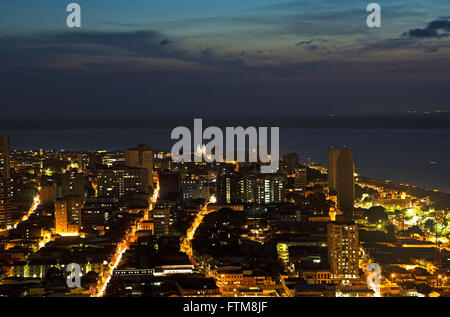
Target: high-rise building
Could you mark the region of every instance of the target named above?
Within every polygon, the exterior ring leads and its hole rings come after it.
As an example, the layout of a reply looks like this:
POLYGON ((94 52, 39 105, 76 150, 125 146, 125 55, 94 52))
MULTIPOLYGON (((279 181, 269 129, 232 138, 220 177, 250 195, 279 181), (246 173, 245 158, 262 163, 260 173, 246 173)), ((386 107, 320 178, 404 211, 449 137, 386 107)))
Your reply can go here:
POLYGON ((12 218, 11 213, 13 195, 14 195, 13 185, 13 181, 11 177, 10 168, 10 156, 9 141, 8 137, 4 133, 0 137, 0 228, 5 228, 11 225, 12 218))
POLYGON ((294 177, 295 175, 294 183, 294 187, 295 191, 305 191, 305 190, 307 186, 307 168, 305 167, 296 167, 298 168, 294 168, 294 177))
POLYGON ((346 148, 340 149, 330 148, 328 155, 328 182, 330 193, 337 193, 337 208, 349 219, 353 219, 353 213, 355 193, 354 182, 354 166, 353 153, 352 149, 346 148))
POLYGON ((327 231, 328 243, 328 258, 333 279, 343 280, 341 281, 357 278, 359 275, 359 247, 358 226, 351 220, 346 219, 344 215, 338 215, 335 222, 328 223, 327 231))
POLYGON ((182 198, 181 189, 181 178, 179 172, 170 172, 166 171, 159 173, 159 187, 160 185, 159 196, 161 201, 178 201, 182 198))
POLYGON ((170 218, 170 208, 156 208, 151 211, 153 219, 154 227, 154 234, 158 236, 167 235, 169 234, 170 218))
POLYGON ((138 167, 147 169, 148 173, 148 186, 153 187, 154 180, 153 179, 153 170, 154 158, 153 152, 149 146, 144 144, 138 144, 137 148, 129 149, 125 151, 125 162, 127 166, 134 167, 138 167))
POLYGON ((71 233, 78 233, 81 227, 81 212, 83 205, 83 199, 79 196, 68 196, 66 197, 57 199, 55 203, 55 227, 56 233, 66 234, 71 233))
POLYGON ((278 174, 264 174, 238 173, 234 172, 232 173, 223 174, 217 177, 216 186, 216 192, 217 202, 220 204, 232 204, 251 203, 266 204, 284 202, 284 180, 282 176, 278 174))
POLYGON ((218 204, 229 204, 252 203, 257 200, 257 186, 256 177, 254 174, 246 173, 228 172, 218 176, 216 182, 216 196, 218 204))
POLYGON ((165 157, 161 159, 161 171, 171 171, 173 167, 174 163, 171 157, 165 157))
POLYGON ((299 163, 299 157, 298 153, 289 153, 282 156, 282 160, 286 163, 288 173, 291 174, 295 171, 293 170, 298 167, 299 163))
POLYGON ((83 174, 78 172, 74 170, 71 170, 66 173, 61 175, 61 184, 58 197, 75 196, 84 196, 85 192, 85 178, 83 174))
POLYGON ((328 150, 328 185, 330 193, 337 193, 337 164, 340 151, 340 149, 334 148, 333 147, 328 150))
POLYGON ((103 198, 112 197, 116 202, 120 199, 124 197, 135 193, 144 194, 144 195, 148 194, 148 170, 143 168, 139 168, 124 166, 115 166, 117 167, 105 168, 97 171, 97 196, 103 198))
POLYGON ((39 193, 40 199, 40 203, 43 204, 54 204, 57 196, 57 187, 56 182, 51 183, 41 184, 39 193))
POLYGON ((256 178, 256 203, 260 204, 279 203, 284 201, 284 190, 283 192, 284 185, 284 181, 282 176, 277 174, 259 174, 256 178))
POLYGON ((354 180, 354 172, 353 151, 350 149, 343 149, 339 155, 338 164, 338 184, 337 193, 338 209, 349 219, 353 219, 353 212, 355 195, 354 180))
POLYGON ((241 198, 241 187, 240 185, 242 180, 239 174, 235 173, 227 173, 221 175, 217 177, 216 184, 216 196, 218 204, 233 204, 240 203, 242 199, 241 198))
POLYGON ((207 180, 203 179, 192 179, 189 178, 181 180, 181 186, 182 196, 183 200, 202 198, 208 201, 210 196, 209 184, 207 180))
POLYGON ((0 177, 3 178, 10 178, 10 157, 9 140, 6 134, 2 134, 0 137, 0 177))

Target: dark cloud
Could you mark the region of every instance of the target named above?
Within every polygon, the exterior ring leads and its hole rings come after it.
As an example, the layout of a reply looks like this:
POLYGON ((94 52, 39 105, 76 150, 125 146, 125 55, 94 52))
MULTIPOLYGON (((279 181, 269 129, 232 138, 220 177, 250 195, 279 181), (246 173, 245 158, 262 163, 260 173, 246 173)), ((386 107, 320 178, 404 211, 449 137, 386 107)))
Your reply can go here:
POLYGON ((434 53, 438 51, 442 48, 450 48, 448 41, 442 41, 442 39, 449 37, 450 33, 443 33, 450 31, 450 17, 443 17, 429 22, 425 28, 419 28, 411 29, 394 38, 372 42, 366 42, 362 41, 360 48, 358 45, 345 51, 345 54, 359 55, 370 52, 386 52, 398 49, 404 49, 421 50, 425 53, 434 53))
POLYGON ((420 28, 412 29, 408 31, 403 34, 404 36, 408 36, 412 38, 438 38, 447 37, 448 34, 442 32, 450 32, 450 19, 446 18, 447 19, 442 19, 436 20, 429 22, 425 28, 420 28))
POLYGON ((301 41, 297 43, 296 42, 296 46, 299 46, 308 45, 312 43, 312 40, 308 40, 306 41, 301 41))
POLYGON ((165 46, 171 44, 172 42, 164 38, 164 39, 159 42, 160 47, 161 46, 165 46))
POLYGON ((181 58, 187 54, 185 50, 176 48, 171 46, 170 51, 165 47, 172 43, 164 35, 159 32, 153 31, 133 31, 131 32, 53 32, 43 33, 25 36, 8 36, 0 37, 0 63, 11 62, 15 63, 26 62, 39 61, 43 62, 60 60, 69 55, 87 56, 118 55, 123 55, 123 52, 130 54, 153 57, 181 58))
POLYGON ((261 60, 267 58, 262 50, 258 50, 253 54, 245 53, 235 54, 229 51, 223 52, 222 46, 189 49, 183 46, 183 39, 177 39, 177 46, 163 34, 156 31, 133 31, 131 32, 77 32, 47 33, 30 36, 16 36, 0 37, 0 65, 14 65, 33 64, 42 66, 57 62, 58 66, 64 67, 67 58, 94 58, 105 59, 104 63, 83 62, 83 66, 100 68, 100 66, 110 63, 106 57, 114 58, 114 67, 123 66, 123 60, 128 58, 127 64, 133 58, 137 64, 140 56, 143 63, 146 57, 177 60, 182 62, 211 67, 233 67, 246 68, 244 60, 261 60))
POLYGON ((325 39, 309 39, 311 40, 307 40, 301 41, 295 44, 297 47, 301 47, 305 49, 310 52, 315 53, 333 54, 333 53, 328 45, 329 41, 325 39))

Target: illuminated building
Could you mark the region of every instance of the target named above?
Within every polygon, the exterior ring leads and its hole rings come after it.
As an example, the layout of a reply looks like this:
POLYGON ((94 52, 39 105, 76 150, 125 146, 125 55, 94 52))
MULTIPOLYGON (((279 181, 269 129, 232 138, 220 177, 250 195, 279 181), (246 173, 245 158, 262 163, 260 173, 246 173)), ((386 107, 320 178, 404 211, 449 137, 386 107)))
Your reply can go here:
POLYGON ((331 276, 331 272, 326 270, 316 269, 311 269, 309 270, 302 270, 302 276, 308 283, 319 284, 331 284, 332 282, 331 276))
POLYGON ((399 209, 408 208, 412 206, 412 197, 404 192, 400 192, 390 191, 386 192, 382 191, 384 192, 379 193, 379 197, 376 197, 374 200, 375 203, 380 205, 382 206, 395 208, 399 209))
POLYGON ((182 196, 183 200, 202 198, 206 200, 208 200, 211 195, 207 181, 203 179, 184 179, 182 180, 181 181, 181 186, 182 196))
POLYGON ((138 227, 138 231, 146 231, 151 232, 151 235, 155 234, 154 233, 154 222, 150 220, 145 220, 140 222, 139 221, 138 227))
POLYGON ((254 175, 247 175, 239 173, 229 172, 221 175, 217 179, 216 183, 217 199, 218 203, 225 204, 229 204, 250 203, 256 201, 256 179, 254 175))
POLYGON ((328 230, 327 234, 328 240, 328 259, 331 270, 331 278, 343 281, 357 278, 359 274, 359 247, 358 226, 353 221, 345 219, 343 215, 338 215, 336 221, 328 223, 328 230))
POLYGON ((217 198, 217 202, 221 204, 226 204, 237 203, 241 202, 241 192, 245 192, 246 187, 241 190, 240 182, 241 184, 241 177, 236 173, 229 173, 221 175, 217 178, 216 184, 217 198))
POLYGON ((135 193, 148 194, 148 169, 123 166, 118 166, 99 170, 97 172, 97 192, 98 197, 106 198, 107 197, 112 198, 116 201, 122 198, 135 193))
POLYGON ((74 234, 78 233, 81 226, 81 212, 83 205, 83 199, 79 196, 68 196, 66 197, 57 199, 55 203, 55 227, 56 233, 61 234, 74 234))
POLYGON ((326 284, 314 284, 298 283, 296 286, 294 291, 295 297, 335 297, 336 291, 335 287, 334 285, 326 284))
POLYGON ((284 202, 284 185, 283 176, 276 174, 252 174, 234 173, 230 173, 224 174, 218 177, 216 182, 217 200, 219 204, 231 204, 250 203, 255 202, 261 204, 266 204, 280 202, 284 202))
POLYGON ((248 296, 256 297, 261 296, 270 296, 276 294, 277 284, 272 278, 273 277, 267 275, 262 272, 242 269, 240 266, 227 266, 218 268, 213 272, 213 276, 216 281, 217 285, 221 290, 224 297, 239 296, 239 297, 248 296))
POLYGON ((125 158, 121 155, 117 153, 109 153, 107 154, 102 156, 101 159, 101 164, 110 167, 118 165, 123 165, 121 164, 125 163, 125 158))
POLYGON ((303 168, 295 168, 294 171, 294 178, 295 176, 294 183, 294 187, 295 191, 303 191, 306 189, 307 185, 307 171, 306 167, 301 167, 303 168))
POLYGON ((342 149, 330 148, 328 154, 328 183, 330 194, 337 193, 337 206, 340 211, 343 212, 348 219, 353 219, 353 212, 355 192, 354 183, 354 168, 353 153, 352 149, 346 148, 342 149))
POLYGON ((66 173, 61 175, 61 186, 59 190, 59 194, 58 197, 75 196, 84 196, 85 190, 85 179, 83 174, 71 170, 66 173))
POLYGON ((170 208, 156 208, 151 211, 153 219, 154 229, 154 234, 158 236, 167 235, 169 234, 170 218, 170 208))
POLYGON ((176 280, 176 286, 178 291, 182 297, 221 297, 221 293, 215 282, 213 278, 197 277, 188 277, 176 280))
MULTIPOLYGON (((54 267, 60 270, 64 275, 69 273, 65 270, 67 266, 72 261, 62 261, 58 259, 41 257, 37 256, 26 262, 16 263, 13 269, 13 277, 38 278, 44 278, 47 271, 54 267)), ((97 273, 101 276, 105 273, 107 269, 107 265, 101 257, 97 258, 93 258, 92 260, 86 260, 81 257, 77 259, 77 262, 80 266, 80 274, 84 275, 89 272, 93 271, 97 273)))
POLYGON ((163 171, 171 171, 173 167, 173 162, 171 158, 172 157, 165 157, 161 159, 161 165, 160 169, 163 171))
POLYGON ((273 174, 259 174, 256 179, 256 187, 257 193, 256 198, 256 202, 260 204, 278 203, 284 201, 284 194, 283 190, 284 184, 283 179, 281 175, 273 174))
POLYGON ((10 166, 10 157, 9 140, 7 136, 4 134, 0 136, 0 228, 4 228, 10 225, 12 220, 11 217, 12 200, 14 195, 13 180, 11 179, 10 166))
POLYGON ((138 144, 137 148, 129 149, 125 151, 125 161, 127 166, 134 167, 138 167, 147 169, 148 173, 148 186, 152 188, 154 183, 153 176, 153 170, 154 158, 153 152, 148 145, 142 144, 138 144))

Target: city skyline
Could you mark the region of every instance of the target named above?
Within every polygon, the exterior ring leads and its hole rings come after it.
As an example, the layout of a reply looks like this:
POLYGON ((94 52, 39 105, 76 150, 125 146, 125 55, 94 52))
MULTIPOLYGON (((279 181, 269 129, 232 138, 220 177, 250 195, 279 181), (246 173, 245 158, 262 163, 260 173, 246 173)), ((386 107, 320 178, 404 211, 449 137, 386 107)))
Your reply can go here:
POLYGON ((287 153, 280 158, 278 171, 268 174, 260 171, 261 162, 179 162, 172 160, 170 152, 155 151, 147 144, 130 145, 125 151, 9 151, 8 137, 2 134, 1 170, 11 171, 6 189, 12 188, 9 203, 2 206, 0 216, 7 214, 7 221, 0 222, 0 290, 1 296, 77 297, 308 297, 448 297, 449 216, 450 194, 424 190, 416 187, 379 180, 355 173, 353 150, 347 146, 328 149, 328 168, 315 164, 301 164, 298 152, 287 153))

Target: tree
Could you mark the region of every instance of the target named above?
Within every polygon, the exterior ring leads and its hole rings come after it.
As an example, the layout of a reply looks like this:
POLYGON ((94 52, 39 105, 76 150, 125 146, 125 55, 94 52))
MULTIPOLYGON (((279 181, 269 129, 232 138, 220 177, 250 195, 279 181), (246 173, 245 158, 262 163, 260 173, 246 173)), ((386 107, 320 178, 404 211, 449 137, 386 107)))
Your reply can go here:
POLYGON ((413 236, 415 234, 419 234, 417 235, 423 236, 424 234, 422 230, 416 225, 412 226, 406 230, 407 231, 405 232, 411 236, 413 236))
POLYGON ((386 227, 387 233, 389 236, 390 237, 395 237, 395 226, 391 223, 389 223, 386 227))
POLYGON ((319 211, 322 213, 328 213, 330 205, 329 204, 324 194, 322 193, 314 193, 310 195, 307 198, 310 204, 310 208, 314 211, 319 211))
POLYGON ((427 219, 424 225, 424 227, 430 231, 430 232, 434 232, 435 231, 435 227, 436 223, 431 219, 427 219))
POLYGON ((376 224, 380 222, 381 221, 388 221, 388 215, 385 211, 385 208, 380 206, 375 206, 370 208, 369 208, 367 212, 368 222, 372 224, 376 224))
POLYGON ((49 268, 45 275, 44 279, 44 283, 45 285, 59 283, 65 283, 65 279, 63 274, 59 269, 55 267, 50 267, 52 268, 49 268))

